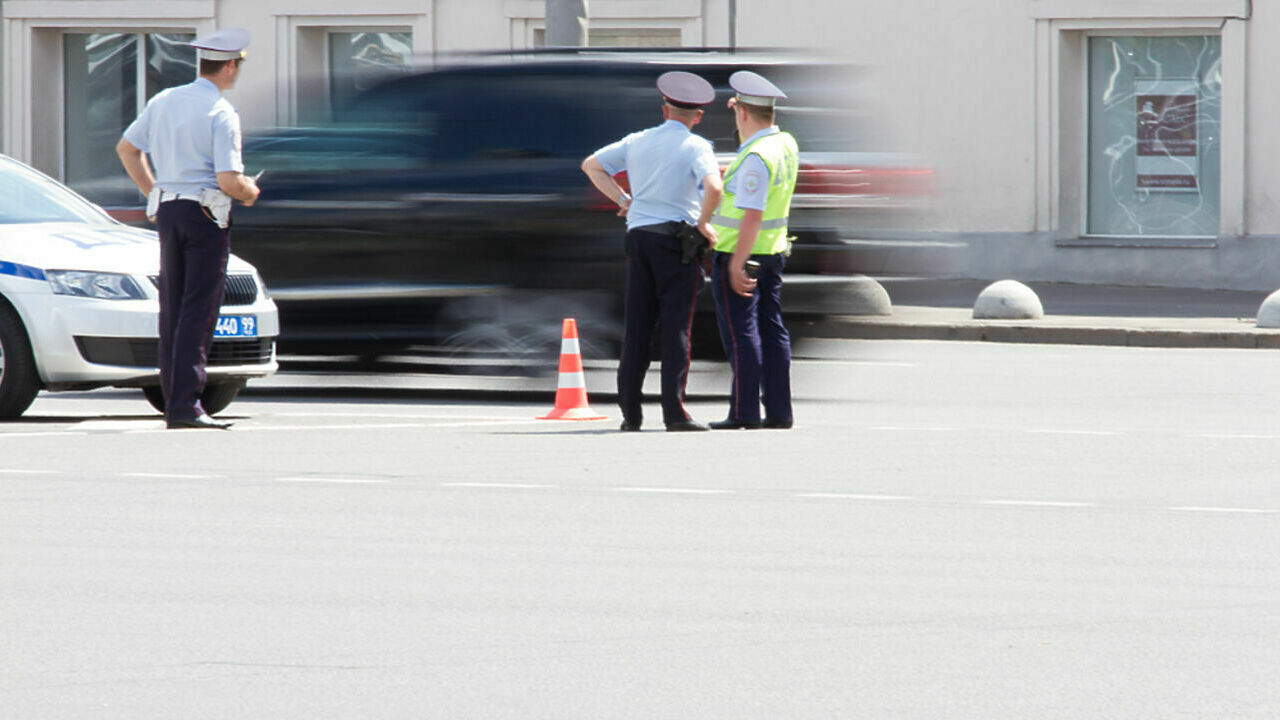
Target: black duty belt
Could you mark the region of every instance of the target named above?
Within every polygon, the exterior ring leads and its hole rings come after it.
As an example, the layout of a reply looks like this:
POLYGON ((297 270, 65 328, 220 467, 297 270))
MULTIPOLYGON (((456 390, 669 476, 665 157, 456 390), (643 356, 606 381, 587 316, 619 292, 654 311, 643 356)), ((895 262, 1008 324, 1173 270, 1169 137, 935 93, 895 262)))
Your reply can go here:
POLYGON ((678 221, 670 221, 666 222, 632 228, 632 230, 645 232, 662 235, 675 236, 681 227, 682 223, 678 221))

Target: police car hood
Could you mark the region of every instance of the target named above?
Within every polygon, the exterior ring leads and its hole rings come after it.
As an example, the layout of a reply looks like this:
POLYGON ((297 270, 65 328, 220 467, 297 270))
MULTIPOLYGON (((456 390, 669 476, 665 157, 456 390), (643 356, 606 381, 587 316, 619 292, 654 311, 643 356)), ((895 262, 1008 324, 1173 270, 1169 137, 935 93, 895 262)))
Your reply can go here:
MULTIPOLYGON (((159 243, 157 232, 121 225, 74 223, 0 224, 0 261, 22 265, 43 270, 60 269, 152 275, 159 273, 159 243)), ((233 255, 229 260, 228 269, 233 272, 252 272, 251 266, 233 255)))

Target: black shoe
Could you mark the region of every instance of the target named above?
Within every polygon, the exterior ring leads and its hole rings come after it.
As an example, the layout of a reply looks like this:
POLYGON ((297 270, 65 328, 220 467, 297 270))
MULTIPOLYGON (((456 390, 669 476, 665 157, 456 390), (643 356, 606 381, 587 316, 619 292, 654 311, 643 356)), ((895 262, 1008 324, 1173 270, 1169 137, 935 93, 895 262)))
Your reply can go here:
POLYGON ((679 421, 666 424, 666 431, 671 432, 706 431, 709 429, 706 425, 693 420, 686 420, 684 421, 679 421))
POLYGON ((761 427, 765 429, 791 429, 793 426, 793 420, 788 420, 782 421, 778 420, 766 419, 762 422, 761 427))
POLYGON ((730 419, 712 422, 709 424, 711 429, 718 430, 747 429, 758 429, 762 427, 761 422, 746 422, 730 419))
POLYGON ((230 428, 233 423, 218 421, 206 414, 201 415, 190 419, 170 419, 166 420, 166 429, 213 429, 226 430, 230 428))
POLYGON ((636 432, 641 430, 641 421, 637 420, 628 420, 624 419, 619 429, 624 432, 636 432))

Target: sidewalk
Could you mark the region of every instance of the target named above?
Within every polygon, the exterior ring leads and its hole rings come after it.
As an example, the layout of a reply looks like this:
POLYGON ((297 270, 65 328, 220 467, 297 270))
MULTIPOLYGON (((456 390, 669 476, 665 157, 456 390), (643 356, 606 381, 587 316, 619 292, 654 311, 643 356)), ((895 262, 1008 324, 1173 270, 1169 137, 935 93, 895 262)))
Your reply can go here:
POLYGON ((891 316, 841 316, 808 326, 806 333, 816 337, 859 339, 916 339, 1108 345, 1147 347, 1280 348, 1280 329, 1257 329, 1255 323, 1256 312, 1268 293, 1262 292, 1025 282, 1039 297, 1046 316, 1032 320, 974 320, 972 314, 973 302, 990 281, 913 278, 877 278, 888 292, 894 308, 891 316))

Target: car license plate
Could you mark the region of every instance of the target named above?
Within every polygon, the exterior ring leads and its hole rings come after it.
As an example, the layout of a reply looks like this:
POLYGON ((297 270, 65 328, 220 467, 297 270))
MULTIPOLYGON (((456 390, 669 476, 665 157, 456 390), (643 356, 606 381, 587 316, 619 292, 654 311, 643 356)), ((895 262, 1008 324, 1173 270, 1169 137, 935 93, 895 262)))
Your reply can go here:
POLYGON ((237 316, 220 316, 215 327, 214 338, 257 337, 257 331, 256 316, 249 315, 237 316))

